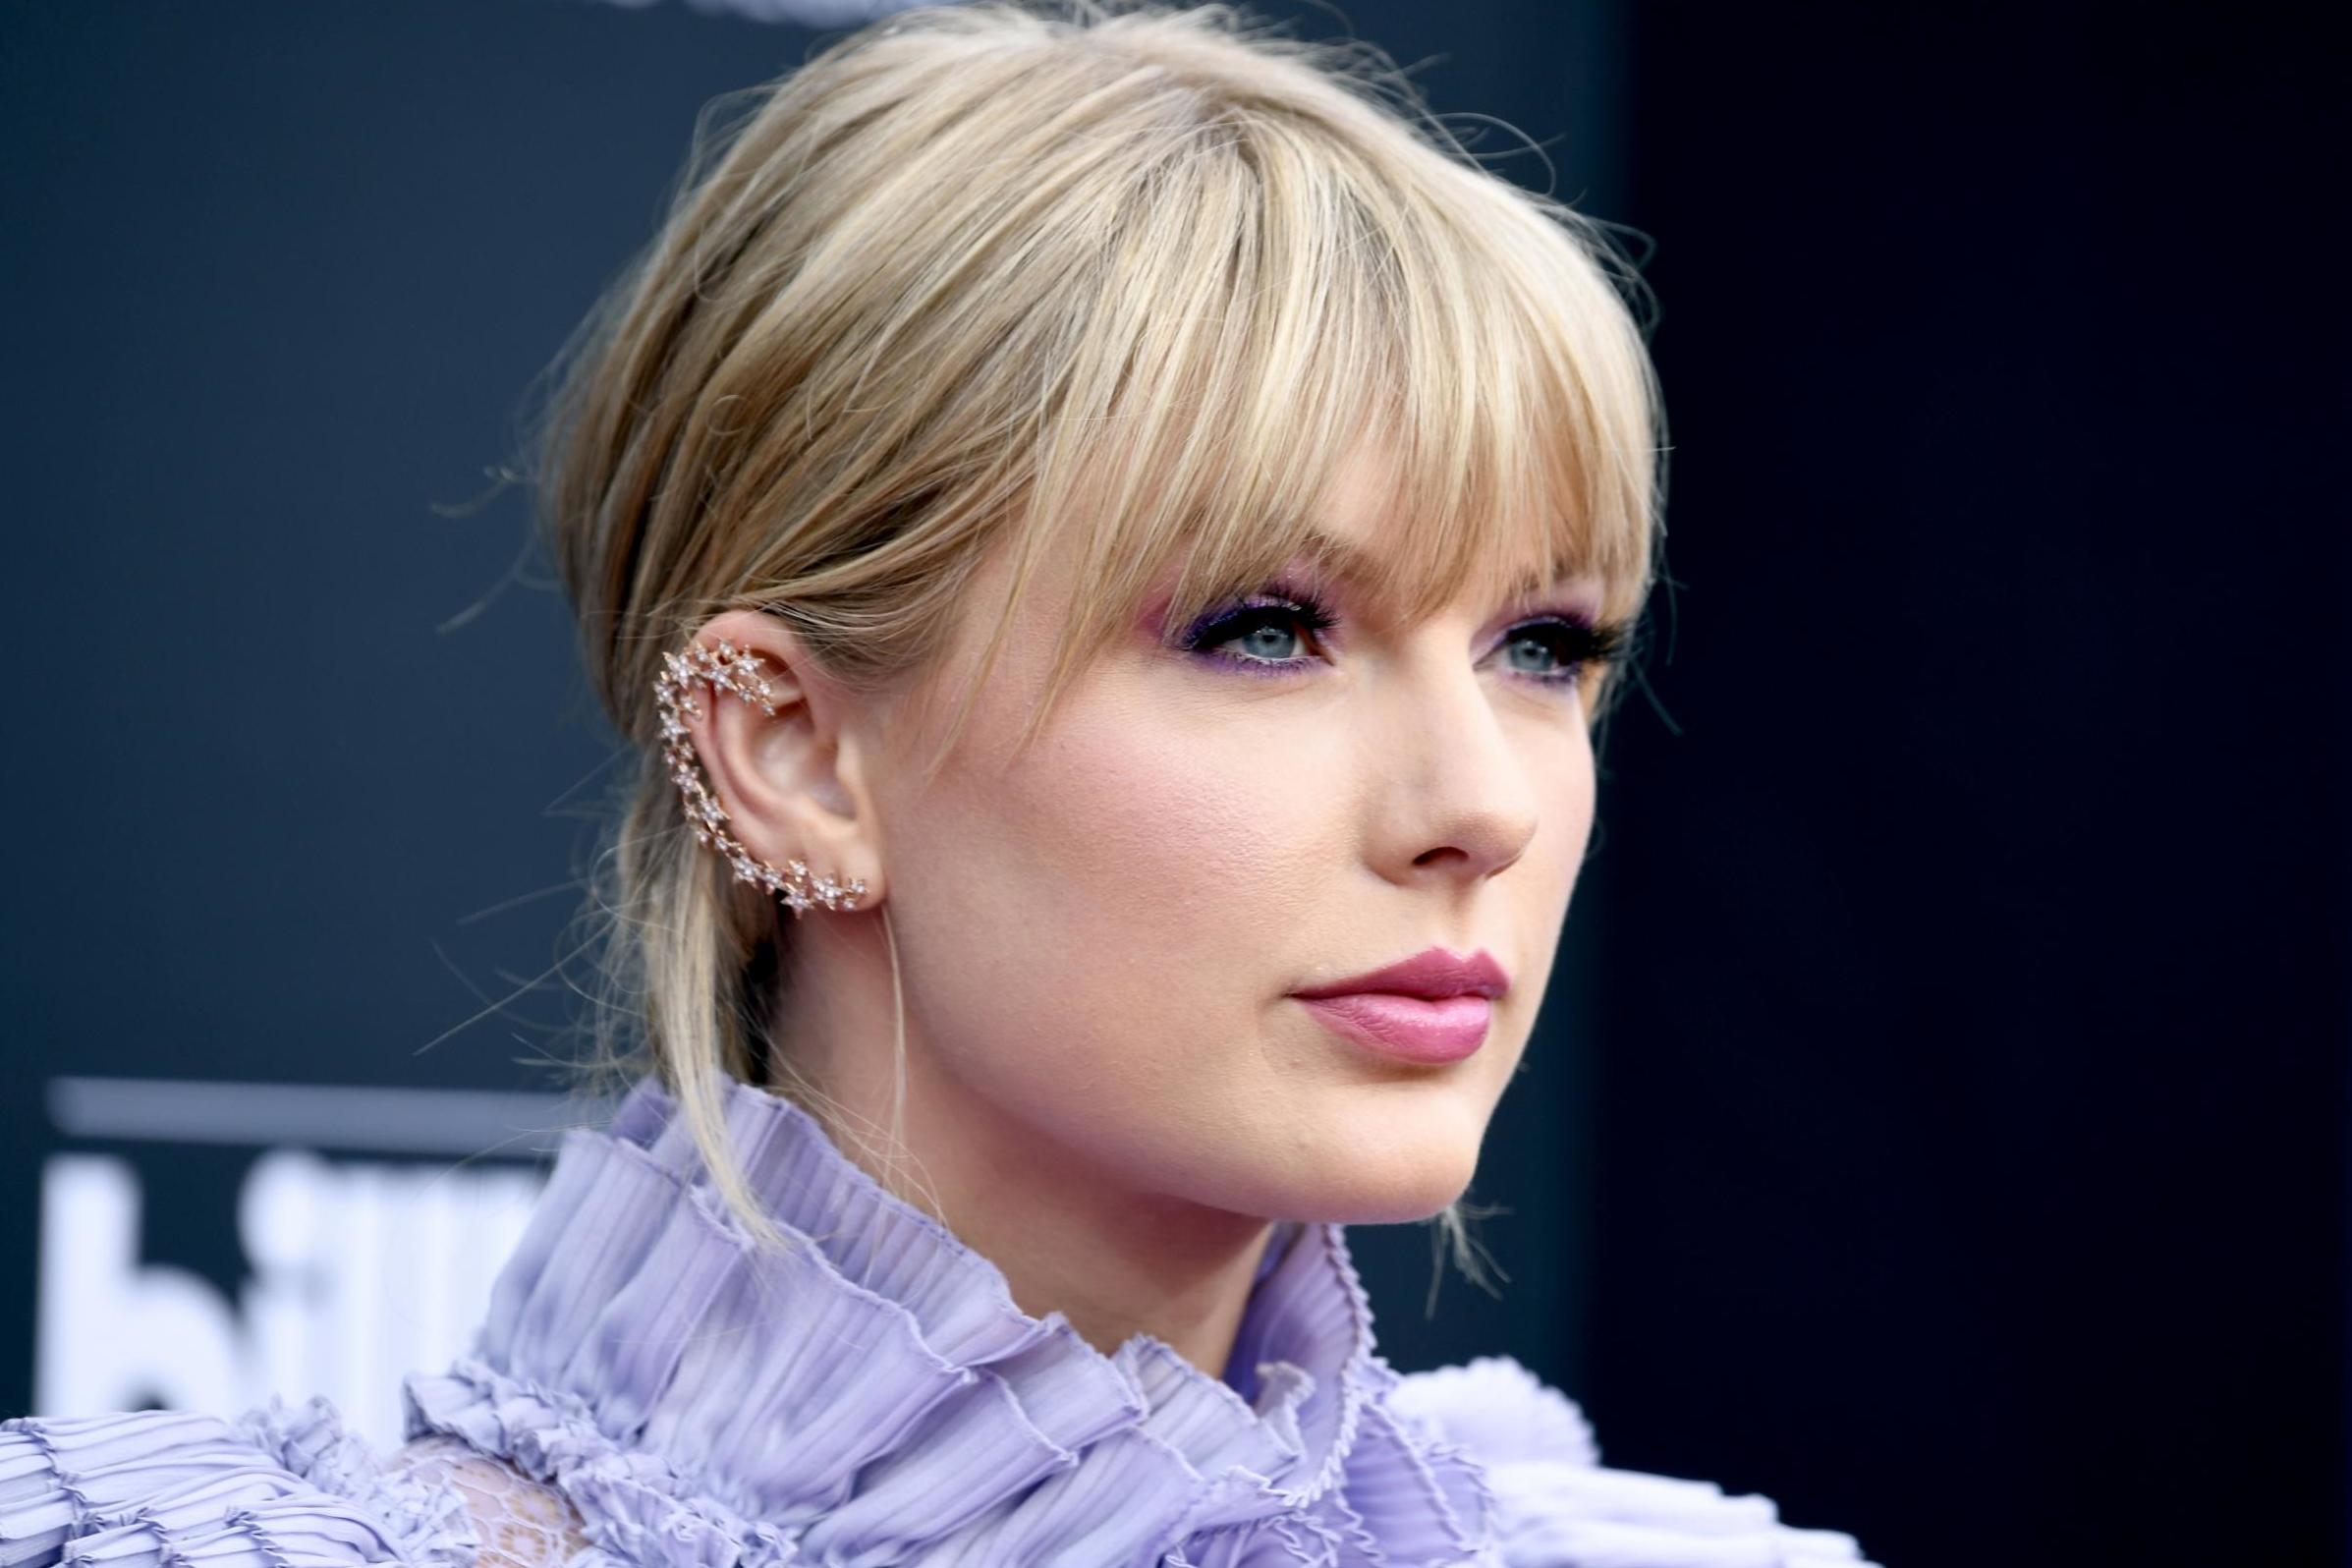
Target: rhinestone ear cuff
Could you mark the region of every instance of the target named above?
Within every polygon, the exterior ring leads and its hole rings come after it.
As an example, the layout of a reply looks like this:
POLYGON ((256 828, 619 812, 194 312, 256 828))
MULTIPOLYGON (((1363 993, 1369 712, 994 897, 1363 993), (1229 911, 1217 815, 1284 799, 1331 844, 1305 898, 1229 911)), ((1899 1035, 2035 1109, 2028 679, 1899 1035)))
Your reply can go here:
POLYGON ((681 791, 688 821, 698 842, 715 849, 732 866, 736 879, 760 885, 776 895, 797 919, 814 907, 835 911, 856 909, 868 888, 863 878, 840 883, 831 872, 815 873, 800 859, 788 859, 782 870, 751 854, 728 829, 729 818, 703 778, 686 724, 704 715, 695 688, 706 684, 714 695, 728 692, 773 715, 772 690, 758 655, 722 640, 713 647, 695 642, 686 654, 663 653, 664 670, 654 682, 663 756, 671 777, 681 791))

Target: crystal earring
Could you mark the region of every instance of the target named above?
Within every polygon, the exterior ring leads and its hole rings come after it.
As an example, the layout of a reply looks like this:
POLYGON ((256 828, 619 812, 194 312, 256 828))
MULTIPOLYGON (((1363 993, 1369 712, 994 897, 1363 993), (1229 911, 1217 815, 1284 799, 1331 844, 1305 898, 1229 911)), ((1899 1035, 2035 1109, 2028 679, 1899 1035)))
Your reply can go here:
POLYGON ((714 694, 726 691, 773 715, 772 691, 758 654, 722 640, 715 648, 694 642, 687 654, 663 653, 664 668, 654 685, 665 764, 683 799, 688 821, 698 843, 712 847, 731 864, 737 880, 757 884, 776 894, 797 919, 817 906, 829 911, 854 910, 868 890, 864 878, 842 883, 830 872, 814 873, 801 859, 788 859, 783 870, 752 855, 728 830, 729 818, 702 776, 686 722, 705 716, 693 688, 706 682, 714 694))

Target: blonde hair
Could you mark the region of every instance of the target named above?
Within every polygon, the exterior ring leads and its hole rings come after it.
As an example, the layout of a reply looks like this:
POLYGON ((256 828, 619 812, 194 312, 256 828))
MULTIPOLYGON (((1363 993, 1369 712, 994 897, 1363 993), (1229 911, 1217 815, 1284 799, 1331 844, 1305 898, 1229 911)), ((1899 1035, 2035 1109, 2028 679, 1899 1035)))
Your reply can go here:
MULTIPOLYGON (((640 758, 590 910, 607 927, 593 1074, 659 1070, 727 1199, 756 1235, 775 1237, 742 1176, 719 1120, 724 1081, 790 1077, 789 1054, 766 1040, 783 937, 774 901, 740 883, 685 831, 652 729, 657 662, 715 612, 753 606, 778 617, 852 691, 881 692, 925 670, 963 613, 974 568, 999 546, 1015 551, 1012 590, 946 735, 959 733, 1042 548, 1076 551, 1081 592, 1030 735, 1164 567, 1179 570, 1172 624, 1263 582, 1311 541, 1313 507, 1368 434, 1391 465, 1403 539, 1372 562, 1372 588, 1413 611, 1579 570, 1600 574, 1610 620, 1632 620, 1649 590, 1662 495, 1662 415, 1639 321, 1640 282, 1597 223, 1480 168, 1369 49, 1294 42, 1228 9, 981 4, 902 13, 845 38, 780 81, 726 98, 703 124, 664 223, 568 345, 534 440, 542 525, 573 600, 597 695, 640 758)), ((1604 667, 1589 690, 1596 716, 1616 686, 1604 667)))

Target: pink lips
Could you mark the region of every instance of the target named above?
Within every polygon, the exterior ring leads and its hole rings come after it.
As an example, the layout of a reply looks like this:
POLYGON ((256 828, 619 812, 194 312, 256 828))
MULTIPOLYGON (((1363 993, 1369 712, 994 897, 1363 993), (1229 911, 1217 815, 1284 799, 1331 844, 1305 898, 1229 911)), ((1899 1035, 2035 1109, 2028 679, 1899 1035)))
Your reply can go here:
POLYGON ((1508 990, 1509 978, 1498 962, 1483 950, 1467 958, 1435 946, 1399 963, 1351 978, 1291 993, 1329 1028, 1383 1054, 1417 1063, 1443 1064, 1465 1059, 1483 1044, 1491 1020, 1491 1000, 1508 990))

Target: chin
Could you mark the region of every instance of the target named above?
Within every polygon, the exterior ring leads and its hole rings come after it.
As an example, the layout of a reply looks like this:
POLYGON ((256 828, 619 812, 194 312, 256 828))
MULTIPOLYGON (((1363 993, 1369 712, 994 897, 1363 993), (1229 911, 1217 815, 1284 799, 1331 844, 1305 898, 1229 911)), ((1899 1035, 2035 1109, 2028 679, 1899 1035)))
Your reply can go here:
POLYGON ((1405 1223, 1427 1220, 1463 1197, 1476 1171, 1485 1118, 1448 1115, 1425 1102, 1414 1105, 1378 1104, 1330 1120, 1306 1151, 1310 1157, 1305 1167, 1290 1170, 1277 1204, 1260 1210, 1273 1218, 1352 1224, 1405 1223))

